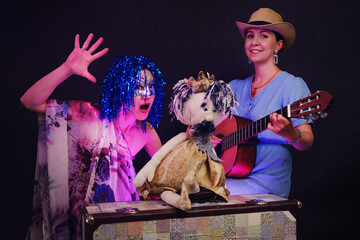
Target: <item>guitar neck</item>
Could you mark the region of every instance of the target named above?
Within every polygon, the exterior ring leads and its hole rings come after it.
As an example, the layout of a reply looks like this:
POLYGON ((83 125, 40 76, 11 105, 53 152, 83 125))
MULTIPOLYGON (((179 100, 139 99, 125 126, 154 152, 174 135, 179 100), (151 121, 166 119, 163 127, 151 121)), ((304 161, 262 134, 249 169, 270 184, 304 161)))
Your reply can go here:
MULTIPOLYGON (((267 126, 270 121, 269 116, 269 115, 266 116, 240 129, 222 138, 221 145, 222 143, 222 151, 223 151, 242 142, 247 140, 261 132, 267 129, 267 126)), ((286 106, 274 112, 280 114, 285 117, 290 118, 290 114, 288 110, 288 106, 286 106)))

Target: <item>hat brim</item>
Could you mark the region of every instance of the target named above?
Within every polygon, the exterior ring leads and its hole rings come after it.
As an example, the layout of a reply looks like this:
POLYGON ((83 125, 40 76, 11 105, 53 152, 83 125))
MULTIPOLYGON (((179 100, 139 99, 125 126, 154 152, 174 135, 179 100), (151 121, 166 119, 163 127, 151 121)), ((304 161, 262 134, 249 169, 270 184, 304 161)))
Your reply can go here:
POLYGON ((247 29, 252 28, 258 28, 270 30, 278 33, 284 38, 284 42, 283 47, 279 52, 284 52, 289 49, 295 40, 296 35, 295 30, 295 29, 292 24, 285 22, 269 24, 259 25, 250 24, 248 23, 236 22, 236 24, 240 32, 244 39, 246 38, 246 33, 247 29))

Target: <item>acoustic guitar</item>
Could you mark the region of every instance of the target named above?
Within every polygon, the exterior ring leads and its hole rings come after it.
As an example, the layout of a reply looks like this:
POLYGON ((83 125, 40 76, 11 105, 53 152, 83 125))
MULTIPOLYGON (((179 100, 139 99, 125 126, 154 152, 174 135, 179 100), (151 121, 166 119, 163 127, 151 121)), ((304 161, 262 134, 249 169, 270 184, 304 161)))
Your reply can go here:
MULTIPOLYGON (((254 166, 256 155, 256 146, 258 142, 256 135, 261 132, 267 129, 267 126, 270 120, 268 115, 254 122, 247 119, 236 116, 232 116, 230 119, 226 119, 216 127, 216 132, 213 134, 222 140, 216 147, 215 150, 218 156, 222 159, 222 163, 227 177, 245 178, 250 174, 254 166)), ((317 91, 317 92, 301 99, 278 110, 275 112, 289 119, 292 118, 300 118, 316 120, 320 117, 324 119, 327 115, 326 111, 333 101, 333 97, 326 91, 317 91)))

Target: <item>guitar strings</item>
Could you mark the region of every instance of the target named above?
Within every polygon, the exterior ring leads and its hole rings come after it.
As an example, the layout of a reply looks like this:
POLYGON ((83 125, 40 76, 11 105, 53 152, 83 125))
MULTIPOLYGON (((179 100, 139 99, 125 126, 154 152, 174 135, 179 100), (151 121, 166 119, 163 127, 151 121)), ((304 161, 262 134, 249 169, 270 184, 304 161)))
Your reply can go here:
MULTIPOLYGON (((267 124, 270 122, 269 115, 267 116, 262 118, 228 135, 224 137, 223 138, 221 143, 222 151, 223 151, 237 144, 250 138, 267 129, 267 124)), ((275 112, 282 115, 287 112, 287 106, 286 106, 275 112)))

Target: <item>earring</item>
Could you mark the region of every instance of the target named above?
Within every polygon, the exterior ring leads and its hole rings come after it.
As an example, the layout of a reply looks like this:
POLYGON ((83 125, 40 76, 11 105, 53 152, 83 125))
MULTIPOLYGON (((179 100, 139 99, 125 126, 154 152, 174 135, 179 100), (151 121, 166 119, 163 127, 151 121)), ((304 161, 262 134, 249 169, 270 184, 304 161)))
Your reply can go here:
POLYGON ((252 62, 248 57, 248 63, 251 64, 252 62))
POLYGON ((277 53, 278 55, 278 50, 275 50, 274 53, 273 59, 274 58, 273 60, 275 65, 279 64, 278 63, 278 57, 277 53))

